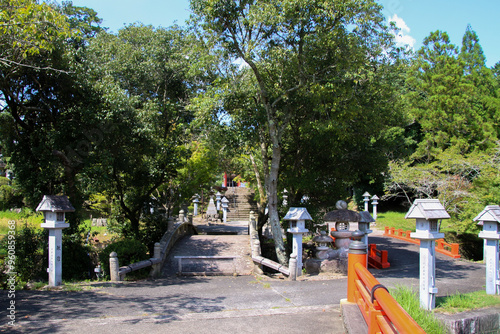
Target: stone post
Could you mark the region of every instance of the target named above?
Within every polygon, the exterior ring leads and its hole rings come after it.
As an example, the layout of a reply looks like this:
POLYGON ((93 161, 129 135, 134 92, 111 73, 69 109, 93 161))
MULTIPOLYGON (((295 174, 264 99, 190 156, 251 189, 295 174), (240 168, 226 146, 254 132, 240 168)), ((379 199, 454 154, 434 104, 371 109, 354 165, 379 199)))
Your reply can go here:
MULTIPOLYGON (((154 245, 154 256, 152 256, 156 259, 161 260, 162 256, 161 255, 161 244, 158 242, 157 241, 154 245)), ((159 277, 161 273, 160 274, 161 268, 161 263, 157 263, 152 265, 153 270, 152 271, 152 276, 155 277, 159 277)))
POLYGON ((297 255, 294 253, 292 253, 290 257, 289 264, 289 268, 290 274, 289 278, 291 281, 295 281, 297 277, 298 268, 297 263, 297 255))
MULTIPOLYGON (((252 258, 257 258, 261 256, 260 240, 259 239, 256 220, 253 211, 250 211, 249 218, 249 230, 250 240, 251 244, 252 258)), ((254 262, 254 268, 253 270, 255 274, 263 274, 262 265, 254 262)))
POLYGON ((185 214, 184 210, 180 210, 179 213, 179 221, 180 223, 184 223, 185 215, 185 214))
POLYGON ((372 199, 373 213, 373 215, 372 215, 375 220, 377 219, 377 209, 378 201, 379 199, 377 195, 375 195, 370 199, 372 199))
POLYGON ((225 197, 223 197, 221 201, 221 205, 223 210, 223 223, 226 224, 227 220, 227 216, 228 206, 229 200, 225 197))
POLYGON ((188 213, 188 223, 192 225, 193 223, 193 215, 192 213, 188 213))
POLYGON ((364 206, 364 211, 369 211, 369 203, 370 197, 371 195, 367 192, 366 192, 361 196, 363 196, 364 206))
POLYGON ((500 294, 499 251, 500 229, 500 206, 496 205, 488 205, 473 221, 479 221, 478 225, 483 225, 483 230, 479 233, 479 237, 484 239, 484 261, 486 265, 486 293, 490 295, 500 294))
POLYGON ((121 278, 119 274, 119 263, 118 259, 117 254, 116 252, 111 252, 110 255, 109 263, 110 265, 110 280, 114 282, 122 281, 121 280, 121 278))
POLYGON ((222 194, 219 192, 217 192, 216 195, 216 207, 217 211, 220 211, 221 207, 221 198, 222 194))
POLYGON ((435 298, 438 290, 435 284, 435 240, 444 238, 444 233, 439 233, 440 219, 449 219, 450 217, 445 209, 437 199, 416 199, 404 219, 416 218, 416 232, 411 233, 411 237, 420 240, 420 291, 419 295, 420 299, 420 306, 426 310, 431 310, 435 308, 435 298))
POLYGON ((193 211, 194 216, 197 216, 198 214, 198 207, 199 199, 197 198, 196 197, 193 201, 194 207, 193 211))

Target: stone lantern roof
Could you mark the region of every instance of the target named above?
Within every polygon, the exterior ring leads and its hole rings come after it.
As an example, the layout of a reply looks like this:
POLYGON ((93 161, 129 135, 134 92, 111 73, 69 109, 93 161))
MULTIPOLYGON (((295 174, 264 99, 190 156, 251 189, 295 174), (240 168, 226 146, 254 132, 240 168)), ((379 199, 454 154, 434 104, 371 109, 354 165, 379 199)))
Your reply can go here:
POLYGON ((63 212, 74 212, 75 208, 72 205, 69 200, 66 196, 62 196, 44 195, 42 200, 36 209, 36 211, 40 211, 63 212))
POLYGON ((361 215, 357 212, 351 210, 345 209, 339 209, 341 210, 337 210, 331 211, 325 214, 324 219, 325 222, 359 222, 361 219, 361 215))
POLYGON ((324 222, 360 222, 362 218, 359 212, 347 209, 347 203, 344 201, 338 201, 336 205, 338 210, 334 210, 326 213, 324 217, 324 222))
POLYGON ((422 218, 427 220, 448 219, 450 218, 450 216, 445 209, 438 199, 416 199, 407 213, 404 219, 411 219, 422 218))
POLYGON ((485 207, 485 208, 480 214, 473 219, 473 221, 479 221, 478 225, 483 225, 483 221, 496 222, 500 224, 500 206, 496 205, 489 205, 485 207))
POLYGON ((312 220, 312 218, 308 212, 306 208, 296 207, 291 207, 283 219, 286 220, 312 220))

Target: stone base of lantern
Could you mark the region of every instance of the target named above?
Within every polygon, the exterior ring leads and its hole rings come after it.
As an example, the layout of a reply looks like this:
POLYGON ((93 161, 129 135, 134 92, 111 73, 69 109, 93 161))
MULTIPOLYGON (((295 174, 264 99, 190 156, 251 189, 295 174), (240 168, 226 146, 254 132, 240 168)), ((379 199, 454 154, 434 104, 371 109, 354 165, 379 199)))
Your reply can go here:
POLYGON ((312 275, 316 275, 322 273, 331 273, 347 275, 347 258, 327 259, 322 260, 310 258, 305 261, 304 265, 307 274, 312 275))

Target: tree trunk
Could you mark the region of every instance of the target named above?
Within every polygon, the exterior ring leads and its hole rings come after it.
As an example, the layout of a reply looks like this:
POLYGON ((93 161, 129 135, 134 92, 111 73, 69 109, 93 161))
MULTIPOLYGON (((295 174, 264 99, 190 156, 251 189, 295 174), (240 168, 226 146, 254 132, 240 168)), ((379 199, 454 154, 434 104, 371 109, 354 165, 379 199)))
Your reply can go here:
POLYGON ((281 149, 276 132, 271 130, 271 138, 273 142, 272 155, 269 177, 266 180, 266 184, 268 200, 269 219, 274 240, 276 253, 279 263, 283 265, 288 265, 288 259, 281 229, 280 220, 278 210, 277 182, 278 180, 279 166, 281 158, 281 149))
POLYGON ((257 227, 259 238, 262 237, 262 231, 263 227, 267 220, 267 216, 265 212, 267 201, 267 197, 258 167, 255 161, 253 154, 249 155, 251 161, 254 172, 256 178, 257 188, 259 195, 259 201, 257 204, 258 209, 257 218, 258 216, 257 223, 257 227))

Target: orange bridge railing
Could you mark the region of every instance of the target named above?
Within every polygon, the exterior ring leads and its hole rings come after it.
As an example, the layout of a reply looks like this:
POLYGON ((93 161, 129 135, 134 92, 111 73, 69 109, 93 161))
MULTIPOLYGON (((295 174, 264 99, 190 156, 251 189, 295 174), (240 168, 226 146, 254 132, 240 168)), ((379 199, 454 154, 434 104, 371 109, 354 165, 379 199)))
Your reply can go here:
MULTIPOLYGON (((436 245, 435 250, 438 252, 456 259, 456 258, 460 258, 459 249, 459 243, 446 243, 443 238, 436 240, 436 245)), ((385 226, 384 236, 396 238, 405 241, 416 244, 420 244, 420 240, 411 238, 410 235, 411 231, 405 231, 401 229, 396 229, 392 227, 392 228, 385 226)))
POLYGON ((348 265, 348 302, 357 304, 366 322, 368 329, 368 333, 392 333, 425 334, 425 332, 415 321, 395 300, 389 293, 385 287, 379 283, 377 279, 366 269, 366 254, 349 254, 348 265))

